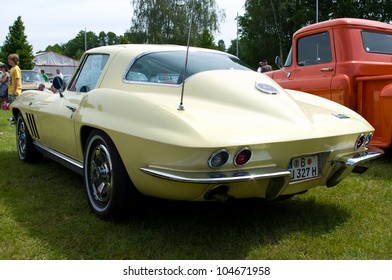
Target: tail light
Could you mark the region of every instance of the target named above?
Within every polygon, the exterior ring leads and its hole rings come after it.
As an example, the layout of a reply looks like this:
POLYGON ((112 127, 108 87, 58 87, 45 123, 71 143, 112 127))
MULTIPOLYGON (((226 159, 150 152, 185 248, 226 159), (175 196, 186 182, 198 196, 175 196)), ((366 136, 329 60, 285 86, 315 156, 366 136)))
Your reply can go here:
POLYGON ((365 140, 365 141, 364 145, 367 146, 368 146, 373 137, 374 133, 373 135, 373 132, 370 132, 367 136, 365 140))
POLYGON ((361 147, 365 144, 365 135, 363 134, 361 134, 357 139, 355 143, 355 149, 359 149, 361 147))
POLYGON ((224 149, 222 149, 212 154, 208 160, 208 165, 212 168, 218 168, 222 166, 228 162, 230 158, 230 155, 228 151, 224 149))
POLYGON ((234 159, 234 163, 236 166, 240 166, 244 165, 249 162, 252 156, 252 151, 248 148, 244 148, 240 150, 239 150, 235 156, 234 159))

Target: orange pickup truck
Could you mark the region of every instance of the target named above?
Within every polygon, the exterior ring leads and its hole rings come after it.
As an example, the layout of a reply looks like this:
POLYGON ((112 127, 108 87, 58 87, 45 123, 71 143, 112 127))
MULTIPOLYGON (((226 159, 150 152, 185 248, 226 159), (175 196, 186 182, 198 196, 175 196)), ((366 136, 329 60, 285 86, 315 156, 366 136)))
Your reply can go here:
POLYGON ((308 92, 340 103, 354 110, 364 117, 376 129, 371 145, 383 148, 391 147, 392 135, 392 25, 375 21, 350 18, 341 18, 318 23, 299 29, 293 36, 292 47, 285 63, 279 70, 266 73, 283 87, 308 92))

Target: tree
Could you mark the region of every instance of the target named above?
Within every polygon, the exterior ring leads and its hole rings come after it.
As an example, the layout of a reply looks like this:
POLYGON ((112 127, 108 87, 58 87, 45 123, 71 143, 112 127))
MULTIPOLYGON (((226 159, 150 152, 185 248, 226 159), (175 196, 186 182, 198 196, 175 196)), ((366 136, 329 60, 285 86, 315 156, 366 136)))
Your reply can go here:
POLYGON ((88 32, 84 31, 80 31, 76 37, 65 44, 64 55, 76 59, 80 59, 85 50, 101 46, 99 37, 93 32, 89 31, 88 32))
POLYGON ((134 13, 131 22, 131 26, 126 35, 130 42, 135 43, 152 43, 157 44, 161 43, 186 45, 191 15, 193 19, 192 28, 191 45, 196 45, 207 29, 210 35, 219 30, 219 24, 225 17, 223 10, 219 10, 214 0, 159 0, 131 0, 134 9, 134 13))
POLYGON ((32 69, 34 66, 33 60, 34 58, 32 45, 28 44, 27 37, 25 34, 25 28, 21 18, 21 16, 19 16, 12 26, 9 27, 9 33, 6 37, 4 44, 1 49, 1 60, 5 62, 7 61, 8 55, 14 53, 18 54, 20 60, 19 67, 22 69, 32 69))
POLYGON ((226 51, 226 46, 224 40, 219 40, 217 46, 217 50, 224 51, 226 51))
POLYGON ((198 40, 196 44, 197 47, 207 48, 211 49, 215 49, 216 47, 214 43, 214 37, 209 33, 208 29, 204 29, 202 33, 198 38, 198 40))
POLYGON ((102 31, 101 31, 98 36, 99 44, 101 46, 114 45, 119 43, 120 39, 120 37, 115 34, 116 33, 110 32, 106 33, 102 31))
MULTIPOLYGON (((240 54, 237 54, 237 39, 233 39, 235 40, 231 40, 231 43, 228 49, 227 50, 228 53, 232 54, 238 56, 236 55, 240 56, 240 54)), ((239 42, 238 43, 239 45, 239 42)))
POLYGON ((46 47, 45 52, 55 52, 60 54, 64 54, 64 45, 54 44, 56 45, 50 45, 46 47))

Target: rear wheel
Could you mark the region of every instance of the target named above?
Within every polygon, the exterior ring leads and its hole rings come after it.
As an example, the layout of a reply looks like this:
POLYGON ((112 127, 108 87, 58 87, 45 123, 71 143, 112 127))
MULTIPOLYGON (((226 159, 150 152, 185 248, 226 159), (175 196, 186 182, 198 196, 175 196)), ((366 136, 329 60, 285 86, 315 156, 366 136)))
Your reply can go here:
POLYGON ((112 140, 104 133, 94 129, 90 134, 87 140, 84 158, 84 177, 85 189, 89 205, 94 213, 101 217, 117 217, 123 215, 127 208, 127 204, 131 203, 130 189, 132 185, 119 154, 112 140))
POLYGON ((26 124, 21 113, 19 113, 16 122, 16 143, 18 154, 19 159, 24 162, 36 162, 42 158, 42 154, 37 151, 34 146, 32 137, 31 136, 29 132, 26 124))

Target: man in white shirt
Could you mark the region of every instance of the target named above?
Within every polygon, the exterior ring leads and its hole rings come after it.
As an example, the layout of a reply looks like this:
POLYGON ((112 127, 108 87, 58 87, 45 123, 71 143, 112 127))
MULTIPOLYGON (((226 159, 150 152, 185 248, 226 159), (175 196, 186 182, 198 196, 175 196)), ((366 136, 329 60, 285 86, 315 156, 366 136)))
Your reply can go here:
POLYGON ((59 77, 63 80, 64 79, 64 75, 61 73, 60 69, 56 69, 56 70, 57 75, 55 75, 59 77))

